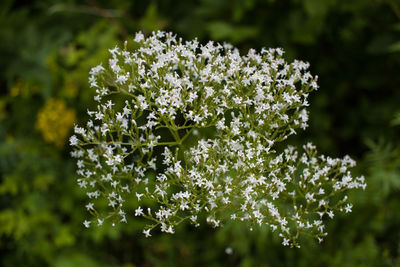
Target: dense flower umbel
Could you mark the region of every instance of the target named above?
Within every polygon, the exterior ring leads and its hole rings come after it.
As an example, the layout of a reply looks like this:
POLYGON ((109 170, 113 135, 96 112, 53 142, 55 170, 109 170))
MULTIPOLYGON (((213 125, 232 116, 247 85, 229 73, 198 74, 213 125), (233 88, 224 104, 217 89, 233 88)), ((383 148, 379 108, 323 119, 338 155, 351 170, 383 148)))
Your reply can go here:
POLYGON ((187 219, 196 226, 200 225, 199 214, 205 214, 207 222, 216 228, 227 220, 248 221, 251 228, 253 224, 266 225, 281 236, 283 245, 299 246, 297 240, 301 233, 311 234, 320 240, 327 235, 323 220, 334 216, 337 211, 350 212, 352 207, 345 194, 349 188, 365 188, 364 177, 353 178, 348 170, 356 164, 347 156, 340 160, 318 155, 312 143, 305 145, 302 153, 290 146, 279 153, 275 145, 300 129, 306 129, 308 120, 307 99, 309 92, 317 89, 316 78, 307 71, 309 64, 296 60, 289 64, 282 57, 282 49, 263 49, 258 53, 252 49, 244 57, 232 46, 210 42, 203 46, 195 40, 186 42, 178 40, 170 33, 158 32, 147 38, 138 32, 132 43, 125 42, 125 49, 115 48, 110 50, 111 56, 107 66, 98 65, 90 71, 89 85, 96 88, 97 110, 87 112, 91 118, 85 128, 75 127, 75 134, 69 141, 75 148, 71 155, 77 159, 79 186, 87 190, 89 201, 86 207, 96 218, 84 222, 84 226, 101 225, 105 219, 126 222, 128 216, 142 216, 150 221, 142 233, 151 237, 151 230, 159 225, 163 232, 174 233, 174 227, 180 222, 187 219), (135 210, 125 210, 125 200, 128 194, 135 194, 139 203, 135 210), (215 133, 212 138, 202 138, 199 132, 206 128, 215 133), (100 204, 107 200, 107 209, 100 204))

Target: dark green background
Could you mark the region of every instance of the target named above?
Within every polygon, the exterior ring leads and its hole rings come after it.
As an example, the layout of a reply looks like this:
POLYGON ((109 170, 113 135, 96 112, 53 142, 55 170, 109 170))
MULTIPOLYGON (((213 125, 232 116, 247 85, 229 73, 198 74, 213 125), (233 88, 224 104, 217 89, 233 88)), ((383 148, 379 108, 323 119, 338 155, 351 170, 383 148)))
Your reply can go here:
POLYGON ((60 1, 52 0, 30 1, 3 1, 0 7, 0 266, 7 266, 237 266, 400 266, 400 131, 400 2, 396 0, 232 0, 132 1, 114 0, 60 1), (67 144, 62 150, 46 143, 35 126, 38 112, 48 98, 60 98, 78 113, 78 123, 84 123, 86 109, 93 106, 93 90, 88 88, 87 81, 90 68, 105 60, 108 55, 107 49, 121 43, 139 30, 147 34, 158 29, 173 31, 186 40, 196 37, 203 42, 210 40, 231 42, 245 53, 249 48, 274 47, 278 46, 285 49, 288 61, 296 58, 310 62, 312 74, 319 76, 320 89, 312 94, 310 101, 310 128, 288 141, 297 145, 311 140, 318 146, 320 152, 335 157, 349 154, 359 162, 354 175, 365 174, 368 186, 366 191, 355 191, 349 196, 355 205, 352 214, 345 216, 337 215, 328 225, 329 235, 321 245, 310 239, 303 240, 301 249, 290 249, 282 246, 278 238, 265 229, 256 229, 251 233, 244 225, 227 223, 224 228, 213 229, 204 225, 197 230, 182 224, 175 235, 157 234, 146 240, 141 233, 143 222, 132 218, 128 224, 113 228, 83 229, 82 221, 89 216, 84 209, 85 197, 76 184, 74 163, 69 156, 70 149, 67 144), (11 91, 18 83, 24 85, 17 96, 11 91), (232 256, 225 253, 226 247, 232 247, 232 256))

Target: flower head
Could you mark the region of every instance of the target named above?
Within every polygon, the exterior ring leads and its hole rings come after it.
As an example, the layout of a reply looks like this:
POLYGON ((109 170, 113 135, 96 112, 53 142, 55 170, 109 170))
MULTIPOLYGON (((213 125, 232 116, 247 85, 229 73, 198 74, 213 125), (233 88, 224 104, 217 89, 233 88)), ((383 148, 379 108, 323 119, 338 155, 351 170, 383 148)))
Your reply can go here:
POLYGON ((259 53, 252 49, 244 56, 231 46, 210 42, 203 46, 196 40, 183 42, 171 33, 159 32, 146 38, 140 32, 127 46, 135 49, 112 48, 108 66, 100 65, 91 70, 89 80, 97 89, 95 100, 99 102, 96 110, 87 112, 91 118, 85 129, 75 127, 76 137, 71 137, 70 142, 75 148, 73 155, 78 161, 79 185, 87 190, 90 201, 88 209, 102 218, 117 218, 125 222, 128 216, 141 216, 150 220, 143 232, 148 238, 151 229, 159 226, 162 232, 174 233, 174 227, 185 218, 196 226, 200 224, 197 214, 202 213, 207 215, 206 221, 214 227, 219 227, 225 220, 241 220, 253 225, 268 226, 282 237, 282 245, 298 246, 297 238, 300 233, 307 232, 320 239, 326 235, 322 219, 333 217, 333 211, 351 211, 352 206, 344 199, 338 202, 336 197, 349 189, 366 187, 363 178, 353 178, 348 170, 355 162, 349 158, 335 159, 318 155, 315 146, 307 143, 301 152, 290 146, 279 152, 276 145, 308 125, 307 99, 310 92, 318 88, 316 78, 307 71, 309 64, 297 60, 291 63, 284 61, 282 49, 264 49, 259 53), (133 192, 138 202, 136 210, 124 212, 125 199, 133 192), (100 196, 107 198, 109 211, 97 210, 95 202, 100 196), (155 205, 147 207, 150 200, 155 205))

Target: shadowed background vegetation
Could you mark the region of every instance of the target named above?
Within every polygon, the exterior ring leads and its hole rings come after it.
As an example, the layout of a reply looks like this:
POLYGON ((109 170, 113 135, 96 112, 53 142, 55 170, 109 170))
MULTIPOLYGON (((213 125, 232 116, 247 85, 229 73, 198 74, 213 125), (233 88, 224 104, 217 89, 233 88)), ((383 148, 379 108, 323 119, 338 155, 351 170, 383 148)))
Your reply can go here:
POLYGON ((58 0, 18 1, 2 0, 0 8, 0 266, 118 266, 122 267, 143 266, 400 266, 400 2, 396 0, 183 0, 138 1, 120 0, 58 0), (187 225, 178 226, 176 235, 157 234, 146 240, 141 233, 143 222, 128 215, 129 223, 111 227, 84 229, 82 222, 88 215, 84 207, 86 197, 76 184, 74 163, 69 156, 70 149, 67 140, 74 124, 85 122, 87 108, 94 109, 93 92, 87 82, 90 68, 106 60, 109 48, 119 45, 140 30, 147 34, 159 29, 175 32, 185 40, 197 37, 202 43, 210 40, 231 42, 244 53, 250 48, 283 47, 288 61, 296 58, 310 62, 312 73, 318 75, 320 88, 310 99, 310 128, 289 141, 294 144, 313 141, 322 153, 336 157, 348 154, 359 162, 354 175, 365 174, 368 186, 366 191, 354 191, 350 197, 355 205, 352 214, 345 216, 337 216, 328 225, 329 236, 323 244, 304 238, 301 249, 291 249, 281 246, 280 240, 266 229, 258 228, 251 232, 245 225, 229 223, 223 228, 213 229, 205 225, 195 230, 187 225))

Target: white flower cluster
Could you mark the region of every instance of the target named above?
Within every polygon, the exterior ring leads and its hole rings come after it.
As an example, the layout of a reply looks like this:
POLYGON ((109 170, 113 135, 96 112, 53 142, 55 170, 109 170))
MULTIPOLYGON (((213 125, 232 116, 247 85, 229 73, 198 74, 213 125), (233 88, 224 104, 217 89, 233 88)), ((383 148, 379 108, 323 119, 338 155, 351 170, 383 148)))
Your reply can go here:
POLYGON ((77 161, 79 186, 85 189, 90 200, 86 207, 96 218, 84 222, 84 226, 101 225, 106 220, 126 222, 128 216, 142 216, 150 221, 142 233, 151 237, 151 230, 159 225, 162 232, 174 233, 174 227, 185 219, 197 226, 201 223, 200 216, 205 215, 208 223, 216 228, 228 220, 246 221, 250 224, 266 225, 281 235, 283 245, 299 246, 297 240, 301 233, 311 234, 321 241, 326 235, 323 218, 332 218, 337 211, 350 212, 352 207, 345 194, 348 189, 365 187, 364 177, 353 178, 348 170, 356 164, 347 156, 340 160, 316 155, 316 148, 310 144, 304 145, 304 153, 290 146, 278 152, 277 144, 296 132, 307 127, 307 98, 310 91, 317 89, 316 78, 307 71, 308 64, 297 60, 289 64, 282 57, 282 49, 264 49, 259 53, 252 49, 243 57, 231 45, 210 42, 203 46, 196 40, 184 42, 170 33, 158 32, 147 38, 138 32, 132 43, 125 42, 125 49, 113 48, 107 67, 100 65, 90 71, 90 86, 96 88, 97 110, 87 112, 90 118, 85 128, 75 127, 75 135, 70 138, 71 145, 75 147, 72 155, 77 161), (136 210, 126 210, 125 200, 132 194, 137 198, 136 210))

